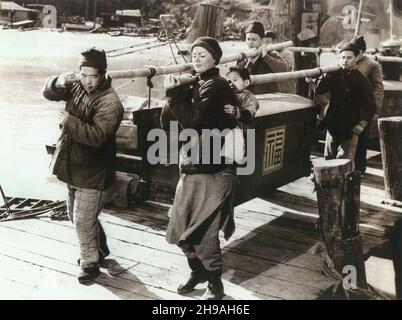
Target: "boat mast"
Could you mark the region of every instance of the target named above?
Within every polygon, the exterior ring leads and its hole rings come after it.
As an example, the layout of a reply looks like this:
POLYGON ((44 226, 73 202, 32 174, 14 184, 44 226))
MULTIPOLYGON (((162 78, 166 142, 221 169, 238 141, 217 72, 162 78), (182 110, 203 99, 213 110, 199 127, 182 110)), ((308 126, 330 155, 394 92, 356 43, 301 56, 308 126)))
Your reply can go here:
POLYGON ((98 0, 94 0, 94 11, 93 26, 94 30, 96 28, 96 24, 97 10, 97 4, 98 0))
POLYGON ((355 32, 355 36, 358 36, 360 32, 361 19, 363 6, 364 0, 360 0, 358 14, 356 27, 355 32))
POLYGON ((389 5, 390 21, 390 39, 393 39, 393 30, 394 22, 392 1, 390 1, 389 5))

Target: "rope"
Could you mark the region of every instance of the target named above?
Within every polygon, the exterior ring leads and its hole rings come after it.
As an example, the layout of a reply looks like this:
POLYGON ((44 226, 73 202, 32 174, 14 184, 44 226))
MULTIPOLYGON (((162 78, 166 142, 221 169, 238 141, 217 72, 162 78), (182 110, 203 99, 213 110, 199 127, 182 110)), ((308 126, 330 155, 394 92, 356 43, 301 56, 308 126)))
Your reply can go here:
POLYGON ((178 46, 175 40, 174 39, 173 37, 173 42, 175 46, 178 51, 178 52, 183 59, 186 64, 187 62, 187 61, 185 57, 185 54, 183 52, 178 46))
POLYGON ((171 53, 176 64, 177 66, 178 62, 174 54, 174 53, 170 40, 169 35, 165 27, 163 27, 168 43, 171 51, 171 53))
MULTIPOLYGON (((162 23, 162 26, 166 36, 167 40, 168 40, 171 52, 176 64, 178 64, 178 61, 177 61, 172 48, 170 40, 168 31, 164 25, 164 23, 162 23)), ((179 53, 183 59, 186 64, 187 62, 187 61, 182 52, 178 46, 175 40, 174 35, 173 37, 172 35, 171 40, 175 46, 179 53)))
POLYGON ((240 62, 241 61, 243 61, 247 60, 247 57, 245 53, 244 52, 240 52, 241 58, 240 62))
POLYGON ((111 50, 105 51, 106 55, 107 54, 118 51, 132 48, 153 43, 159 41, 158 39, 150 41, 143 43, 139 43, 126 47, 119 48, 111 50))
POLYGON ((130 81, 126 82, 114 90, 117 92, 119 91, 126 86, 134 82, 135 82, 136 79, 131 79, 130 81))
POLYGON ((150 70, 150 74, 151 75, 147 76, 146 86, 147 85, 149 89, 148 94, 148 109, 150 109, 151 99, 151 91, 154 86, 152 82, 152 78, 155 76, 156 72, 156 68, 149 66, 150 67, 145 67, 150 70))

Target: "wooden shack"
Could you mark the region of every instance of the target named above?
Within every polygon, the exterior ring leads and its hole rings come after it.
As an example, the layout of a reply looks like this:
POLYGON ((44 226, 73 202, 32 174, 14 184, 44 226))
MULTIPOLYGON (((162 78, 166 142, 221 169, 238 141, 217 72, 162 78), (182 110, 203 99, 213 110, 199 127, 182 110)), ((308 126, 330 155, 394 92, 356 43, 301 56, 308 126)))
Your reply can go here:
POLYGON ((0 24, 10 24, 23 21, 30 20, 35 20, 39 12, 36 10, 23 7, 14 2, 8 1, 1 1, 0 14, 0 24))

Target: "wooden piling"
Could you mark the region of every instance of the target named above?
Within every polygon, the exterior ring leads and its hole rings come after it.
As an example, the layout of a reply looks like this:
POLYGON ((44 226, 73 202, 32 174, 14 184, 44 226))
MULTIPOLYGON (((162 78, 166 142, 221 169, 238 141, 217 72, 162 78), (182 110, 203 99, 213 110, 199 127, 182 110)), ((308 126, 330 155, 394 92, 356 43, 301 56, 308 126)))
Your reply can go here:
POLYGON ((356 284, 358 288, 367 288, 366 275, 364 261, 362 241, 359 229, 360 185, 360 172, 352 172, 352 163, 347 159, 336 159, 327 161, 323 160, 314 163, 314 180, 317 193, 319 216, 319 226, 323 241, 327 252, 327 256, 324 262, 324 271, 341 280, 343 279, 344 266, 352 266, 356 268, 356 284))
POLYGON ((380 118, 378 122, 379 127, 380 141, 384 178, 385 195, 386 197, 385 202, 395 205, 402 206, 402 117, 392 117, 380 118))

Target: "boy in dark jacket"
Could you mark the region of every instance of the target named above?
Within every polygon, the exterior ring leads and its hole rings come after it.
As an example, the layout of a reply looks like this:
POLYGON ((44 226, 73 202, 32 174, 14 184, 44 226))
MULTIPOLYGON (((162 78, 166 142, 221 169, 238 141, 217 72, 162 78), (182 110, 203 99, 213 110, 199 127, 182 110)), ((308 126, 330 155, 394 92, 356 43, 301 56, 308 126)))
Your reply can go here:
POLYGON ((44 85, 43 92, 45 98, 52 101, 66 101, 66 109, 62 113, 60 126, 62 131, 53 159, 53 172, 59 180, 66 183, 68 190, 67 209, 69 218, 74 224, 80 247, 80 256, 79 263, 82 269, 78 276, 79 283, 86 283, 92 281, 99 273, 99 262, 110 253, 106 243, 106 236, 100 223, 98 217, 109 195, 110 189, 115 177, 115 135, 123 116, 124 110, 118 97, 111 85, 111 78, 106 76, 106 56, 104 51, 93 48, 82 52, 79 63, 80 71, 79 76, 72 73, 67 73, 48 79, 44 85))
POLYGON ((327 75, 320 81, 316 90, 317 94, 331 93, 330 103, 326 114, 318 128, 328 129, 326 139, 324 155, 326 159, 344 158, 349 159, 354 163, 355 154, 358 138, 372 118, 376 111, 376 104, 370 82, 356 67, 357 57, 359 53, 357 46, 351 43, 346 43, 341 49, 341 70, 327 75))
MULTIPOLYGON (((357 57, 357 70, 367 77, 372 87, 376 105, 376 112, 372 120, 373 125, 378 126, 377 122, 381 109, 384 95, 383 78, 382 68, 380 64, 365 55, 366 47, 366 43, 363 36, 358 36, 353 43, 359 48, 359 54, 357 57)), ((371 124, 370 122, 368 124, 363 132, 359 137, 355 157, 356 170, 359 170, 363 174, 365 173, 367 164, 367 149, 371 124)))

